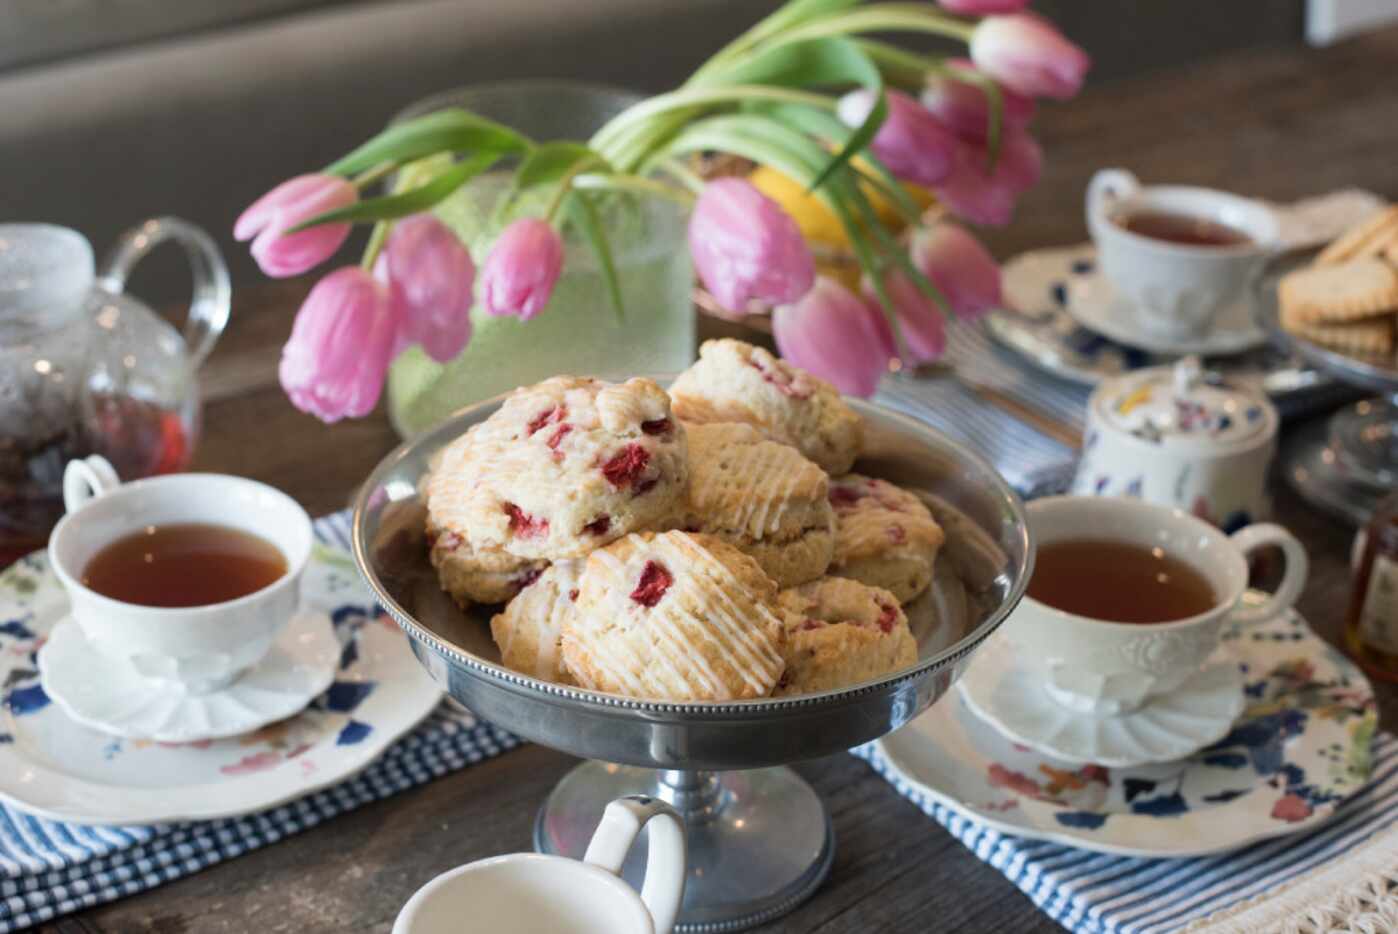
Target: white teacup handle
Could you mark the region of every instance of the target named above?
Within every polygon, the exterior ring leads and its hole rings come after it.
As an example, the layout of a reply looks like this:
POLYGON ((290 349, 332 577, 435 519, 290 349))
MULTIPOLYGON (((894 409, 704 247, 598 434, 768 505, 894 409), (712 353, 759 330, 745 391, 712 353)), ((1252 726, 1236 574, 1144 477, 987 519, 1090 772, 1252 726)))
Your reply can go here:
POLYGON ((1269 523, 1259 523, 1244 527, 1230 536, 1230 540, 1239 551, 1246 555, 1266 546, 1275 545, 1281 548, 1285 561, 1285 569, 1282 581, 1274 593, 1260 606, 1236 608, 1231 618, 1239 622, 1250 623, 1269 619, 1291 606, 1301 594, 1307 580, 1309 564, 1308 556, 1303 546, 1294 536, 1281 526, 1269 523))
POLYGON ((1110 168, 1097 171, 1090 181, 1087 189, 1085 207, 1087 223, 1090 229, 1100 221, 1106 219, 1109 205, 1113 201, 1129 198, 1138 192, 1142 186, 1136 176, 1128 170, 1117 168, 1110 168))
POLYGON ((607 805, 600 824, 593 836, 583 860, 618 876, 627 854, 642 828, 650 823, 647 862, 641 897, 653 920, 655 934, 670 934, 680 907, 686 878, 686 847, 683 822, 677 811, 659 799, 642 795, 633 795, 616 799, 607 805))
POLYGON ((100 455, 92 455, 86 458, 73 460, 66 465, 63 481, 63 492, 65 508, 68 513, 75 512, 92 500, 108 493, 120 485, 120 480, 112 464, 100 455))

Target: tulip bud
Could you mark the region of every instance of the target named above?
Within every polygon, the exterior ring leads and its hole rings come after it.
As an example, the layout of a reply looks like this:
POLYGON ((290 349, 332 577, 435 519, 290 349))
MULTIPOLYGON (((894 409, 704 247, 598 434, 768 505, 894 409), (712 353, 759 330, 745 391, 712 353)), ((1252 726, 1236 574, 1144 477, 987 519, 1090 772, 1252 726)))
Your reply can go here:
MULTIPOLYGON (((885 92, 888 112, 884 122, 870 143, 870 150, 896 177, 927 188, 936 184, 950 172, 957 143, 956 137, 914 99, 901 92, 889 90, 885 92)), ((873 108, 875 99, 873 92, 861 89, 847 93, 838 102, 837 113, 842 122, 851 127, 861 126, 873 108)))
POLYGON ((782 356, 797 366, 829 381, 846 394, 868 397, 874 393, 893 355, 891 333, 881 312, 831 278, 819 276, 810 290, 797 302, 776 307, 772 317, 773 335, 782 356))
MULTIPOLYGON (((902 355, 907 363, 920 364, 938 359, 945 353, 947 341, 943 313, 933 299, 924 294, 906 274, 898 269, 891 269, 884 273, 883 281, 906 353, 902 355)), ((867 276, 862 285, 866 299, 875 305, 880 301, 867 276)))
POLYGON ((400 314, 399 345, 420 344, 431 359, 444 363, 456 357, 468 343, 472 328, 470 316, 475 269, 471 256, 457 236, 440 221, 430 215, 418 214, 400 221, 392 228, 375 270, 376 278, 390 286, 400 314))
POLYGON ((999 305, 1001 299, 1000 270, 984 246, 961 226, 944 221, 929 229, 920 229, 914 233, 909 256, 915 268, 933 282, 945 297, 953 313, 959 318, 974 318, 999 305))
POLYGON ((747 181, 736 178, 721 178, 708 183, 699 197, 689 223, 688 238, 695 269, 708 291, 722 307, 737 315, 746 314, 752 301, 780 304, 796 301, 809 290, 815 277, 814 260, 794 220, 747 181))
POLYGON ((937 197, 955 214, 981 225, 1002 226, 1011 221, 1017 197, 1037 183, 1042 169, 1042 152, 1035 140, 1025 132, 1008 128, 1002 139, 993 172, 989 167, 989 154, 985 147, 969 143, 962 144, 953 173, 936 188, 937 197))
POLYGON ((999 14, 1016 13, 1024 9, 1028 4, 1028 0, 938 0, 939 5, 950 12, 961 15, 982 16, 992 14, 999 14))
POLYGON ((1007 87, 1028 97, 1070 98, 1079 91, 1091 62, 1088 54, 1068 40, 1050 23, 1032 14, 1020 13, 1012 15, 987 17, 975 26, 970 42, 970 55, 976 66, 1007 87))
MULTIPOLYGON (((958 76, 954 68, 949 73, 932 76, 920 97, 921 104, 962 140, 983 144, 988 138, 990 107, 986 92, 982 87, 958 76)), ((1032 119, 1036 106, 1034 100, 1001 87, 1001 127, 1023 129, 1032 119)), ((968 71, 972 69, 971 61, 954 59, 947 63, 968 71)))
POLYGON ((325 212, 355 204, 359 193, 353 184, 336 176, 321 174, 307 174, 284 182, 265 194, 245 210, 235 223, 234 236, 239 242, 254 238, 250 251, 265 275, 277 278, 299 275, 326 260, 336 252, 348 236, 352 225, 348 223, 325 224, 292 234, 286 231, 325 212))
POLYGON ((296 407, 331 423, 345 417, 362 417, 372 411, 381 393, 398 324, 395 306, 388 288, 357 266, 341 267, 316 283, 297 314, 290 339, 284 347, 279 368, 280 383, 296 407))
POLYGON ((487 313, 494 316, 512 316, 527 321, 545 309, 563 267, 564 247, 561 237, 547 222, 536 218, 524 218, 513 223, 500 235, 487 256, 481 275, 482 306, 487 313))

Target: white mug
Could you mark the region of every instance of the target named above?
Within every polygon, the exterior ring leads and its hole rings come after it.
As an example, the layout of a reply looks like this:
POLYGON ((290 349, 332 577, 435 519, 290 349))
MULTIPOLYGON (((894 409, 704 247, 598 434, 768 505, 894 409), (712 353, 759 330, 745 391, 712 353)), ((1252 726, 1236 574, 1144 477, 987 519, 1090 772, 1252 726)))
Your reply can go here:
POLYGON ((582 861, 556 856, 528 853, 505 855, 473 862, 438 876, 413 895, 398 916, 391 934, 472 934, 478 932, 521 934, 671 934, 682 900, 686 874, 686 855, 683 823, 677 811, 658 799, 636 794, 609 803, 582 861), (639 895, 618 875, 626 855, 643 826, 650 825, 645 879, 639 895))
POLYGON ((1282 527, 1270 524, 1250 525, 1230 535, 1185 512, 1124 498, 1060 496, 1033 500, 1027 506, 1028 523, 1039 547, 1062 541, 1107 539, 1147 548, 1159 548, 1198 571, 1209 583, 1217 600, 1214 607, 1200 614, 1171 622, 1140 624, 1097 620, 1057 609, 1025 596, 1005 624, 1005 634, 1017 652, 1045 681, 1049 695, 1069 710, 1109 716, 1132 711, 1152 697, 1171 692, 1200 669, 1219 646, 1225 623, 1258 621, 1270 618, 1293 604, 1305 586, 1309 562, 1302 544, 1282 527), (1280 546, 1285 558, 1285 574, 1276 592, 1262 606, 1239 606, 1248 584, 1248 554, 1268 545, 1280 546))
POLYGON ((1134 306, 1140 326, 1161 337, 1177 339, 1207 334, 1218 312, 1242 295, 1280 245, 1280 224, 1275 214, 1260 202, 1226 192, 1189 186, 1143 186, 1131 172, 1121 169, 1103 169, 1094 174, 1086 193, 1086 220, 1103 273, 1117 291, 1134 306), (1227 246, 1200 246, 1165 241, 1129 231, 1117 221, 1142 210, 1201 218, 1238 230, 1251 242, 1227 246))
POLYGON ((121 484, 110 464, 99 456, 68 463, 64 478, 65 516, 53 530, 48 549, 50 564, 68 594, 73 617, 95 649, 108 657, 127 660, 144 677, 178 683, 191 693, 206 693, 221 689, 263 658, 299 606, 300 579, 311 553, 313 538, 310 517, 293 499, 270 486, 243 478, 213 474, 171 474, 121 484), (103 547, 144 527, 176 523, 209 523, 249 532, 274 544, 286 558, 287 572, 268 586, 236 599, 204 606, 174 608, 136 605, 111 598, 87 588, 81 580, 85 566, 103 547))

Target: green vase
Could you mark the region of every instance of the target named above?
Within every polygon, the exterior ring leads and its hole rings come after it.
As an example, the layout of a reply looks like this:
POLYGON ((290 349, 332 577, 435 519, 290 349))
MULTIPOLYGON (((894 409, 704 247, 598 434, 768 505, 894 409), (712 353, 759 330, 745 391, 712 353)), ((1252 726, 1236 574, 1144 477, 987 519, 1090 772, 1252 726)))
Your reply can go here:
MULTIPOLYGON (((390 366, 387 401, 394 426, 403 437, 426 429, 459 408, 561 373, 617 379, 639 374, 675 372, 687 367, 694 354, 694 308, 691 300, 692 272, 685 236, 686 211, 666 199, 610 195, 599 206, 623 294, 624 314, 619 315, 609 298, 598 264, 589 247, 565 230, 565 265, 547 307, 531 321, 487 316, 478 306, 472 309, 473 335, 462 355, 444 365, 434 362, 415 346, 401 354, 390 366)), ((456 91, 424 101, 407 112, 410 116, 457 105, 507 124, 536 139, 586 139, 601 124, 636 99, 632 94, 574 84, 530 82, 456 91)), ((468 183, 433 210, 469 247, 479 267, 502 228, 521 216, 537 216, 544 211, 540 200, 519 199, 505 212, 496 208, 510 181, 508 172, 490 172, 468 183)), ((411 187, 419 176, 441 167, 421 164, 404 170, 398 186, 411 187)))

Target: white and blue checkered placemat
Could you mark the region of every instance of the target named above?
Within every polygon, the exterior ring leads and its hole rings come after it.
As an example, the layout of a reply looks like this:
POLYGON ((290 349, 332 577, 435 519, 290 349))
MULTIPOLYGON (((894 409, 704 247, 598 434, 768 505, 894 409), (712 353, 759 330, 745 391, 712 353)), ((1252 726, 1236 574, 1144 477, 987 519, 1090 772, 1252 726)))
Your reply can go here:
MULTIPOLYGON (((238 818, 153 826, 88 826, 32 817, 13 807, 0 804, 0 934, 19 930, 64 914, 134 894, 310 828, 327 819, 494 756, 519 744, 514 736, 474 717, 454 704, 444 703, 418 727, 391 746, 379 760, 346 782, 267 811, 238 818)), ((339 548, 348 548, 349 514, 342 513, 316 521, 317 538, 339 548)))
POLYGON ((1298 879, 1354 849, 1373 834, 1398 822, 1398 737, 1381 733, 1375 740, 1371 781, 1338 808, 1333 819, 1308 832, 1270 839, 1221 855, 1181 859, 1147 859, 1100 854, 1056 843, 1012 836, 980 825, 929 799, 894 772, 873 743, 853 750, 901 793, 1024 892, 1043 913, 1076 934, 1169 934, 1203 918, 1298 879))

